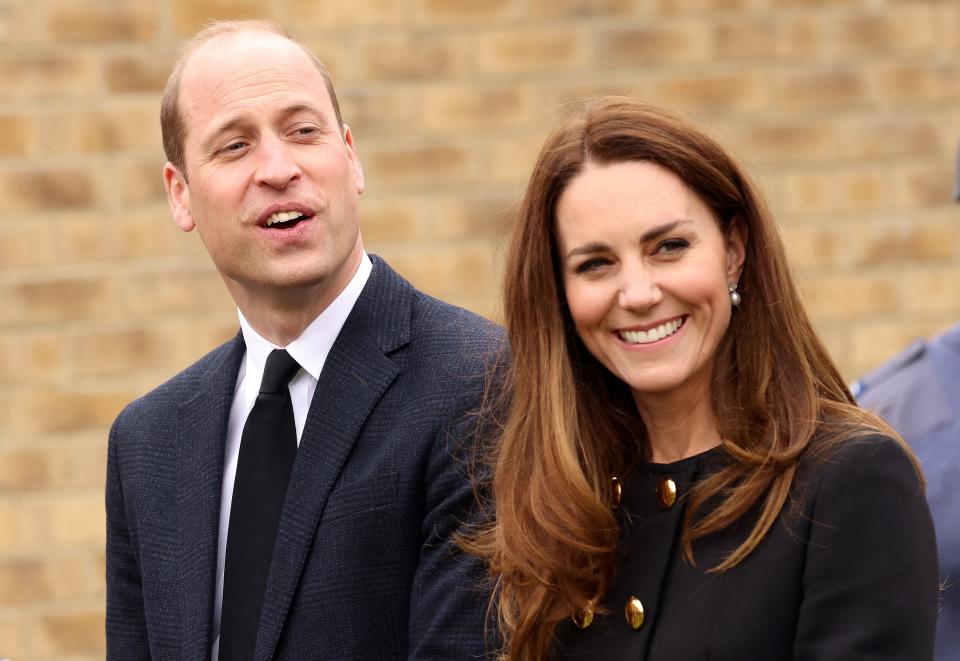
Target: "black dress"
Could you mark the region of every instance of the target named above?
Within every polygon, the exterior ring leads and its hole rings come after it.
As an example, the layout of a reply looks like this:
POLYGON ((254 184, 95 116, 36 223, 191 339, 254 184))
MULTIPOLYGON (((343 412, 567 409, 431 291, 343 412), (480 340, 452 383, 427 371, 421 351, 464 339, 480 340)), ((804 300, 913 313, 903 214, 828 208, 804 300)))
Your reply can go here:
POLYGON ((929 661, 932 655, 938 598, 937 559, 933 528, 920 482, 906 453, 893 439, 875 434, 844 443, 825 457, 809 451, 801 463, 791 497, 765 539, 739 566, 720 574, 707 573, 745 538, 756 518, 747 517, 733 528, 694 543, 696 567, 683 560, 679 540, 686 493, 697 480, 723 466, 725 456, 721 447, 671 464, 643 464, 625 481, 620 512, 622 551, 615 580, 602 604, 610 611, 582 630, 569 621, 558 626, 551 659, 587 661, 929 661), (628 599, 637 598, 643 605, 644 623, 636 630, 627 623, 623 609, 628 599), (657 491, 667 478, 675 484, 678 498, 672 506, 657 491))

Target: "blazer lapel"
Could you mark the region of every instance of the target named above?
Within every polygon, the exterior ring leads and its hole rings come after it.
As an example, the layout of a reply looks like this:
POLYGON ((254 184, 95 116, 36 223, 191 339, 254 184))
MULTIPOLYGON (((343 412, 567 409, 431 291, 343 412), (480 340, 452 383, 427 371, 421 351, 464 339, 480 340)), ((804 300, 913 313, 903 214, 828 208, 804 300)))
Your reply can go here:
POLYGON ((374 268, 365 287, 332 348, 321 373, 302 436, 279 526, 273 561, 265 596, 255 657, 255 661, 269 661, 275 653, 289 608, 330 492, 370 412, 400 371, 388 354, 408 342, 410 312, 414 289, 375 256, 374 268))
POLYGON ((194 397, 180 406, 176 438, 179 444, 177 473, 177 518, 179 547, 178 560, 178 575, 180 582, 182 647, 181 658, 209 658, 212 641, 210 637, 212 620, 220 506, 226 433, 240 365, 244 352, 242 337, 238 334, 225 348, 223 355, 201 382, 194 397))

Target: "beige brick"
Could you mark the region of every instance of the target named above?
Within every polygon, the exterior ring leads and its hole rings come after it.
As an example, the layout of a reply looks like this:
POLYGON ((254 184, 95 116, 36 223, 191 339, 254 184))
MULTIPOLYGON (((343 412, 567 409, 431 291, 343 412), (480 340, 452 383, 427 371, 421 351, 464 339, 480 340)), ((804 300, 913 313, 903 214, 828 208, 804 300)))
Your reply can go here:
POLYGON ((99 653, 105 651, 104 613, 100 610, 91 608, 74 612, 55 613, 44 616, 39 620, 38 632, 39 636, 37 647, 38 653, 60 655, 70 652, 75 653, 99 653))
POLYGON ((0 220, 0 264, 5 269, 46 266, 56 263, 59 254, 58 247, 59 239, 58 230, 59 224, 46 218, 26 220, 26 214, 15 214, 0 220))
POLYGON ((871 266, 883 264, 896 264, 905 266, 916 263, 946 262, 957 258, 960 247, 960 231, 951 221, 928 221, 921 219, 913 219, 897 223, 880 223, 868 221, 851 227, 846 245, 854 245, 857 238, 861 241, 857 250, 858 255, 857 266, 871 266))
POLYGON ((824 55, 829 42, 825 18, 817 14, 790 14, 778 19, 774 28, 775 50, 778 57, 785 60, 817 59, 824 55))
POLYGON ((861 160, 891 157, 903 157, 928 155, 941 149, 939 142, 938 124, 936 120, 920 119, 907 115, 894 118, 881 117, 876 119, 859 117, 844 122, 836 128, 834 146, 835 156, 861 160))
MULTIPOLYGON (((0 530, 4 530, 4 534, 0 536, 0 559, 5 554, 16 551, 19 540, 18 520, 17 511, 14 506, 19 502, 3 494, 0 494, 0 530)), ((4 631, 2 625, 0 625, 0 632, 4 631)))
POLYGON ((70 432, 93 429, 106 429, 126 403, 133 399, 129 391, 94 391, 81 385, 71 389, 48 388, 22 388, 15 393, 7 406, 11 408, 10 416, 5 422, 9 431, 16 434, 36 434, 70 432))
POLYGON ((173 28, 176 34, 183 37, 191 36, 210 20, 249 19, 269 19, 274 18, 269 10, 265 11, 264 3, 254 0, 170 0, 169 5, 172 16, 173 28))
POLYGON ((163 328, 154 326, 92 331, 79 333, 71 338, 69 349, 73 357, 72 366, 77 376, 84 377, 133 372, 140 368, 150 368, 164 365, 164 354, 169 342, 163 328))
POLYGON ((757 6, 759 0, 654 0, 654 7, 657 12, 666 14, 697 13, 719 11, 739 11, 749 9, 757 6))
POLYGON ((68 51, 51 51, 35 50, 15 51, 11 54, 0 57, 0 80, 4 80, 4 87, 7 100, 46 100, 62 98, 91 97, 101 93, 103 86, 102 75, 97 57, 92 51, 74 48, 68 51))
POLYGON ((492 280, 493 260, 488 244, 483 244, 459 244, 442 251, 427 245, 421 245, 389 252, 391 264, 416 286, 426 292, 441 298, 449 299, 452 295, 483 291, 492 280))
POLYGON ((407 7, 403 0, 366 0, 352 3, 339 0, 287 0, 285 4, 285 24, 300 26, 310 25, 322 29, 343 29, 381 25, 386 26, 394 26, 406 20, 407 7))
POLYGON ((766 59, 774 57, 778 51, 777 24, 771 16, 738 16, 737 18, 714 23, 714 47, 717 59, 725 60, 752 59, 766 59))
POLYGON ((97 190, 93 173, 90 168, 68 167, 33 171, 0 173, 0 215, 9 214, 20 214, 33 211, 48 211, 67 208, 91 208, 97 204, 97 190))
POLYGON ((212 266, 204 263, 201 267, 160 269, 130 275, 124 282, 121 296, 117 299, 125 312, 135 318, 152 318, 158 314, 175 313, 202 312, 233 307, 222 281, 212 266))
POLYGON ((648 67, 652 64, 678 62, 695 62, 702 61, 710 57, 713 51, 713 33, 708 23, 694 22, 685 22, 657 27, 640 27, 622 28, 596 31, 595 38, 596 64, 605 68, 613 66, 648 67))
POLYGON ((27 115, 0 115, 0 158, 26 156, 36 151, 35 145, 36 137, 34 124, 27 115))
POLYGON ((953 167, 953 163, 943 159, 939 165, 935 163, 929 166, 919 166, 905 167, 897 172, 904 186, 906 202, 910 207, 934 207, 946 205, 955 206, 955 202, 953 198, 955 185, 953 167))
POLYGON ((363 199, 361 205, 361 229, 365 245, 369 251, 372 247, 383 243, 417 241, 425 239, 427 222, 425 217, 424 204, 415 198, 407 198, 391 195, 385 198, 363 199))
POLYGON ((34 557, 0 560, 0 608, 7 606, 21 607, 53 600, 95 598, 103 595, 103 564, 101 556, 94 554, 44 559, 34 557))
POLYGON ((834 183, 836 194, 836 209, 843 211, 867 211, 880 210, 894 206, 898 206, 899 198, 897 186, 891 185, 889 172, 872 170, 870 171, 858 171, 850 173, 837 174, 834 179, 834 183))
POLYGON ((888 56, 892 53, 899 52, 909 53, 932 52, 936 50, 937 42, 936 10, 934 5, 927 3, 902 4, 897 3, 874 13, 856 15, 839 19, 836 23, 836 43, 844 56, 879 55, 888 56))
POLYGON ((745 73, 695 76, 673 75, 667 76, 657 87, 656 100, 670 108, 688 112, 696 112, 726 110, 743 110, 761 108, 767 104, 767 95, 765 82, 759 73, 749 71, 745 73))
POLYGON ((635 0, 528 0, 528 11, 530 16, 540 18, 575 17, 629 16, 636 11, 635 0))
POLYGON ((117 219, 100 212, 65 212, 56 216, 54 224, 59 259, 63 264, 99 262, 117 258, 121 255, 117 238, 119 224, 117 219))
POLYGON ((41 155, 50 157, 70 155, 102 153, 109 150, 108 135, 111 127, 101 109, 84 109, 59 112, 44 113, 36 117, 41 155), (56 126, 56 130, 49 129, 56 126))
POLYGON ((540 132, 514 134, 502 139, 493 140, 488 146, 487 169, 489 178, 512 184, 516 189, 518 197, 535 164, 537 156, 543 145, 546 136, 540 132))
POLYGON ((902 351, 915 339, 923 337, 932 337, 939 329, 939 324, 907 318, 894 321, 888 318, 883 320, 857 325, 852 328, 849 361, 853 367, 852 372, 858 376, 865 374, 902 351))
POLYGON ((15 385, 54 383, 61 374, 64 355, 62 338, 57 331, 32 329, 17 332, 7 331, 0 333, 0 385, 6 384, 15 385))
POLYGON ((812 213, 821 213, 835 208, 834 193, 832 182, 832 175, 820 172, 801 172, 787 176, 784 185, 783 207, 785 213, 802 215, 812 213))
POLYGON ((514 86, 494 87, 480 87, 465 85, 431 87, 426 90, 423 97, 424 111, 424 124, 426 129, 442 131, 460 129, 517 126, 529 118, 531 100, 530 95, 514 86))
POLYGON ((901 273, 897 279, 901 294, 902 308, 908 314, 942 313, 956 314, 960 309, 960 266, 949 264, 933 266, 901 273))
POLYGON ((68 0, 54 0, 46 9, 45 18, 49 34, 55 41, 62 42, 87 41, 147 40, 157 36, 159 18, 156 5, 148 0, 126 0, 122 3, 105 0, 87 0, 81 4, 68 0))
POLYGON ((3 642, 3 652, 9 659, 25 659, 30 649, 30 643, 27 638, 26 615, 12 610, 8 610, 0 614, 0 638, 3 642))
POLYGON ((864 0, 778 0, 778 8, 839 8, 860 8, 865 4, 864 0))
POLYGON ((122 209, 118 218, 112 218, 111 226, 117 233, 116 239, 118 255, 123 258, 159 257, 168 256, 191 256, 202 258, 207 254, 196 232, 185 233, 176 228, 166 202, 158 202, 153 205, 145 206, 135 210, 122 209))
POLYGON ((122 159, 115 159, 114 164, 104 170, 106 177, 103 185, 111 203, 121 209, 127 209, 133 206, 153 205, 165 202, 167 198, 163 183, 162 174, 165 158, 157 153, 142 157, 131 157, 122 159))
POLYGON ((458 46, 458 40, 451 38, 433 38, 421 35, 403 34, 371 35, 362 40, 360 47, 363 74, 365 79, 382 80, 417 80, 449 76, 463 71, 466 67, 466 55, 458 46))
POLYGON ((859 316, 874 314, 890 314, 896 312, 898 305, 898 297, 894 279, 878 275, 856 274, 818 276, 805 279, 801 287, 808 310, 812 317, 820 321, 830 319, 850 319, 859 316))
POLYGON ((449 196, 436 198, 431 206, 431 235, 440 240, 459 239, 475 239, 480 238, 497 241, 506 237, 512 225, 512 221, 518 207, 518 196, 511 194, 498 194, 492 193, 482 197, 470 196, 449 196))
POLYGON ((830 123, 814 120, 801 121, 791 120, 776 122, 767 122, 760 120, 736 127, 731 133, 729 145, 736 145, 737 151, 765 163, 795 163, 816 162, 835 158, 837 132, 830 123))
POLYGON ((863 75, 856 71, 839 69, 831 70, 798 70, 777 74, 774 79, 775 97, 779 107, 793 111, 800 109, 808 110, 817 109, 833 109, 865 106, 869 103, 868 86, 863 75))
POLYGON ((465 179, 473 170, 472 158, 465 149, 451 146, 412 146, 410 147, 386 147, 369 150, 363 158, 364 166, 372 181, 378 181, 382 185, 392 182, 403 183, 419 182, 425 184, 432 184, 438 181, 453 181, 465 179))
POLYGON ((960 67, 951 62, 930 62, 918 64, 896 62, 892 64, 881 66, 876 69, 875 74, 878 93, 887 101, 913 105, 925 103, 960 99, 960 67))
POLYGON ((586 39, 583 30, 568 28, 557 28, 549 29, 539 28, 535 29, 514 30, 483 35, 480 39, 478 59, 480 71, 492 73, 524 73, 561 70, 570 71, 583 68, 586 60, 586 39))
POLYGON ((0 326, 4 323, 21 325, 70 322, 89 319, 114 317, 117 313, 118 288, 116 281, 93 277, 53 276, 31 279, 0 286, 0 299, 5 302, 0 308, 0 326))
POLYGON ((365 154, 367 142, 370 137, 385 136, 395 137, 399 133, 407 134, 422 129, 422 110, 419 95, 411 89, 400 87, 356 89, 352 87, 345 90, 341 95, 341 108, 343 120, 351 127, 361 162, 365 164, 365 154))
POLYGON ((518 13, 519 9, 518 0, 414 0, 415 20, 419 23, 431 24, 442 23, 473 23, 477 21, 503 19, 518 13))
MULTIPOLYGON (((104 74, 107 89, 113 93, 159 93, 163 91, 172 66, 176 58, 174 50, 153 50, 147 51, 132 51, 107 55, 104 67, 104 74)), ((155 113, 159 113, 159 102, 154 102, 155 113)))
POLYGON ((106 444, 102 438, 93 443, 54 444, 9 450, 0 450, 0 491, 32 491, 82 487, 95 488, 102 485, 104 469, 106 462, 106 444))

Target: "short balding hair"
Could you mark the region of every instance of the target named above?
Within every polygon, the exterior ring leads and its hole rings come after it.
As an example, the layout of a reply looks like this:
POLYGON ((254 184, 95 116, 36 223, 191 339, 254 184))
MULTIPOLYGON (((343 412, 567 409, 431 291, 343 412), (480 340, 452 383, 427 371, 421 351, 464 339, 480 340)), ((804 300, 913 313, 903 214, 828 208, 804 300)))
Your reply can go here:
POLYGON ((194 53, 202 46, 211 41, 245 32, 258 32, 275 35, 290 41, 305 53, 323 77, 335 114, 338 126, 342 129, 343 123, 341 112, 331 76, 322 62, 305 46, 291 37, 285 30, 272 22, 259 20, 231 20, 209 22, 186 43, 180 56, 174 65, 166 85, 161 102, 160 119, 163 147, 167 160, 187 179, 184 152, 184 142, 186 130, 184 118, 179 105, 179 96, 183 71, 194 53))

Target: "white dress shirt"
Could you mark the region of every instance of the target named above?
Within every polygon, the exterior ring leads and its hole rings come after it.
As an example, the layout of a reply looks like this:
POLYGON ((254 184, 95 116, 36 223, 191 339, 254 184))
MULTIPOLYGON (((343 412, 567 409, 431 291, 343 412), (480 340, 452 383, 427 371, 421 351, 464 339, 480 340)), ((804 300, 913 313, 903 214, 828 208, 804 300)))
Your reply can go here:
POLYGON ((259 392, 267 357, 273 349, 285 348, 302 368, 289 383, 298 445, 300 441, 309 409, 318 380, 328 354, 342 327, 353 308, 372 270, 372 264, 365 252, 357 271, 345 288, 315 320, 304 330, 300 336, 285 347, 277 347, 256 332, 238 309, 238 313, 246 350, 239 372, 228 424, 220 511, 213 630, 212 661, 218 661, 225 555, 234 484, 243 427, 259 392))

